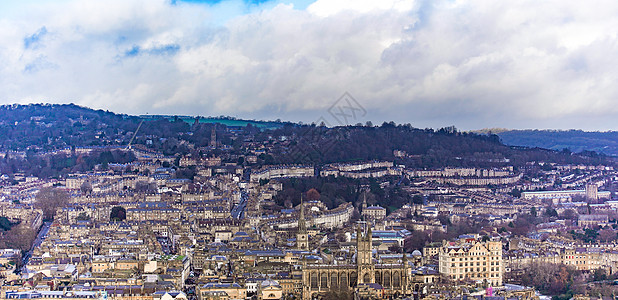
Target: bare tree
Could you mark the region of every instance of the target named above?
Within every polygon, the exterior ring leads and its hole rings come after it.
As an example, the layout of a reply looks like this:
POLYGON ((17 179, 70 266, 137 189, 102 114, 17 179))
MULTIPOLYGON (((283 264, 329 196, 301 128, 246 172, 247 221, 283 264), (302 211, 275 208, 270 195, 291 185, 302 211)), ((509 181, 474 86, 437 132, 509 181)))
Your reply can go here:
POLYGON ((20 225, 14 227, 6 233, 6 246, 10 248, 19 249, 23 251, 28 251, 32 245, 32 243, 36 236, 36 232, 29 226, 22 222, 20 225))
POLYGON ((43 210, 43 215, 45 220, 52 220, 54 217, 57 208, 64 207, 68 202, 69 198, 69 194, 65 190, 56 188, 49 187, 45 187, 38 192, 36 196, 36 207, 43 210))
POLYGON ((90 194, 93 190, 92 184, 90 182, 86 181, 85 181, 81 184, 80 189, 83 195, 84 194, 90 194))
POLYGON ((320 198, 320 194, 314 187, 307 192, 307 196, 308 200, 312 201, 319 200, 320 198))
POLYGON ((611 228, 607 228, 599 231, 599 240, 601 240, 603 242, 610 242, 615 240, 617 236, 614 230, 610 229, 611 228))

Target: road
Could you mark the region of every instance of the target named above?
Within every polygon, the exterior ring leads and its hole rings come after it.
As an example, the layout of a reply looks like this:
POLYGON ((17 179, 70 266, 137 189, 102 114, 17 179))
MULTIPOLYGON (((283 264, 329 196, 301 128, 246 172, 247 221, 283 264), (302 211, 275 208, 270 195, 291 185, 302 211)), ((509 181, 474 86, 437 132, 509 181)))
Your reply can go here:
POLYGON ((240 219, 244 218, 244 211, 247 205, 248 197, 247 193, 243 190, 245 189, 240 189, 241 194, 241 198, 239 203, 232 209, 231 214, 234 219, 240 219))
POLYGON ((24 256, 22 260, 23 266, 22 270, 27 264, 32 254, 33 250, 41 245, 50 228, 51 224, 51 222, 47 221, 49 222, 44 222, 36 238, 35 239, 31 248, 24 256))

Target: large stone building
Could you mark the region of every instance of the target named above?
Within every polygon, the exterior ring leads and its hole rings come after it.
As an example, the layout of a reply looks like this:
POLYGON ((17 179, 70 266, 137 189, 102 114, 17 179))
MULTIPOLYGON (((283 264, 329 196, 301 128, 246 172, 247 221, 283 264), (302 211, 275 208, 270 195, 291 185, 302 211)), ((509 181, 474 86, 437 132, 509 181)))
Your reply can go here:
POLYGON ((313 166, 297 165, 273 165, 269 166, 265 166, 261 169, 257 170, 250 175, 250 182, 258 182, 261 180, 269 180, 275 178, 286 178, 311 177, 315 176, 315 170, 313 166))
POLYGON ((362 205, 362 210, 361 212, 362 216, 372 221, 385 219, 386 215, 386 209, 378 205, 376 206, 367 206, 366 198, 364 198, 362 205))
POLYGON ((574 190, 552 191, 545 191, 523 192, 521 196, 522 199, 529 200, 537 199, 538 200, 550 200, 556 204, 560 202, 571 202, 574 197, 578 197, 585 198, 588 200, 609 199, 611 195, 611 191, 598 191, 598 187, 590 185, 583 190, 574 190))
POLYGON ((385 296, 395 296, 411 294, 412 273, 405 254, 398 263, 391 263, 387 264, 377 263, 372 254, 372 233, 370 225, 366 225, 365 229, 357 228, 356 239, 356 250, 355 261, 342 264, 309 264, 302 267, 303 292, 302 299, 310 299, 317 294, 322 293, 326 293, 332 290, 353 290, 370 285, 382 290, 385 296))
POLYGON ((439 273, 455 281, 468 281, 481 282, 493 286, 501 286, 503 282, 502 243, 491 241, 482 242, 476 237, 464 237, 455 242, 444 242, 439 254, 439 273))
POLYGON ((600 226, 604 226, 608 225, 609 221, 608 215, 594 214, 590 215, 579 215, 577 222, 577 226, 587 228, 592 228, 600 226))

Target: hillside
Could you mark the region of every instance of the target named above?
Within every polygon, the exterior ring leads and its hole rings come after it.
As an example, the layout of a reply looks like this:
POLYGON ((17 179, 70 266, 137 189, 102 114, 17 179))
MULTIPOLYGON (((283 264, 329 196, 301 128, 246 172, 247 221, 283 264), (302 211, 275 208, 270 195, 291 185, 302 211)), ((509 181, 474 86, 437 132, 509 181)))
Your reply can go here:
POLYGON ((528 162, 537 162, 542 161, 560 163, 573 163, 594 164, 606 162, 606 158, 587 155, 576 155, 536 148, 513 148, 500 143, 499 136, 461 132, 452 127, 435 130, 414 128, 408 125, 397 125, 393 123, 385 123, 378 127, 352 126, 331 128, 316 126, 284 126, 283 128, 267 132, 270 137, 279 139, 291 136, 297 137, 286 147, 274 147, 272 153, 280 163, 299 163, 318 164, 347 161, 358 161, 375 159, 386 160, 395 160, 410 167, 432 168, 449 166, 470 167, 495 167, 508 165, 521 166, 528 162), (407 153, 407 157, 397 158, 393 155, 394 150, 401 150, 407 153))
MULTIPOLYGON (((131 144, 177 158, 186 155, 200 156, 211 155, 220 156, 225 162, 234 163, 241 161, 248 155, 257 155, 257 161, 246 166, 253 168, 273 164, 303 164, 320 165, 328 163, 375 160, 388 160, 413 168, 438 168, 447 166, 464 167, 500 167, 509 165, 520 167, 529 162, 552 162, 562 164, 608 164, 613 163, 606 157, 590 153, 572 154, 568 152, 533 148, 511 147, 503 144, 497 135, 460 132, 454 127, 447 127, 436 130, 415 128, 407 124, 384 123, 380 126, 346 126, 330 128, 321 126, 277 122, 275 129, 261 128, 253 121, 229 131, 231 118, 210 118, 204 122, 173 116, 148 119, 99 110, 95 110, 71 104, 63 105, 32 104, 0 106, 0 159, 0 174, 10 174, 20 172, 45 178, 59 176, 73 172, 90 170, 98 164, 125 163, 135 160, 131 152, 123 151, 132 139, 138 126, 142 123, 131 144), (94 149, 87 157, 74 150, 80 147, 90 147, 94 149), (216 132, 217 149, 210 148, 212 130, 216 132), (394 153, 395 149, 401 151, 397 157, 394 153), (69 148, 71 151, 56 151, 69 148)), ((542 148, 563 149, 543 143, 542 148)), ((510 139, 502 138, 515 145, 510 139)))
POLYGON ((504 144, 517 146, 538 147, 561 151, 565 148, 572 152, 578 153, 584 151, 593 151, 607 155, 618 156, 618 131, 600 132, 589 132, 578 130, 559 131, 553 130, 511 130, 496 133, 504 144))

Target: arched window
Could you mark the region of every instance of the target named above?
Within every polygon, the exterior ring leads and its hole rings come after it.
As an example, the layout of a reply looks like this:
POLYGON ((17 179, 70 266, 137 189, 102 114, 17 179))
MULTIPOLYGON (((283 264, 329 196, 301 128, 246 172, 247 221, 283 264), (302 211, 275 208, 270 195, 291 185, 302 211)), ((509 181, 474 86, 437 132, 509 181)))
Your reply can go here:
POLYGON ((347 273, 341 273, 340 278, 340 286, 343 287, 347 287, 348 285, 348 277, 347 273))
POLYGON ((321 274, 320 287, 323 288, 327 288, 328 286, 328 275, 327 273, 323 273, 321 274))
POLYGON ((401 280, 399 272, 395 272, 393 275, 393 286, 396 287, 400 287, 401 283, 401 280))
POLYGON ((363 276, 363 283, 371 283, 370 273, 365 273, 363 276))
POLYGON ((310 285, 312 289, 317 289, 318 287, 318 276, 316 272, 312 272, 310 278, 310 285))
POLYGON ((375 274, 375 282, 379 284, 382 284, 382 277, 380 272, 376 271, 375 274))
POLYGON ((386 272, 384 273, 383 286, 385 287, 389 287, 391 284, 391 280, 390 273, 386 272))
POLYGON ((337 273, 332 273, 331 276, 330 285, 331 289, 337 289, 339 286, 337 273))

